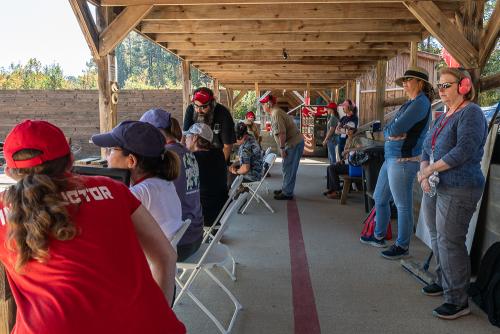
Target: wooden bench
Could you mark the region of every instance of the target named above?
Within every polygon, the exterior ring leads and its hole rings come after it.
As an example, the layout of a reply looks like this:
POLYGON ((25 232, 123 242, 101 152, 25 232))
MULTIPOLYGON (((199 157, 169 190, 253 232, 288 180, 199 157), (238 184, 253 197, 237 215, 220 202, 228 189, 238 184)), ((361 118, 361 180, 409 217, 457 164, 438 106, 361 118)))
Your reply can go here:
POLYGON ((339 178, 344 181, 343 182, 343 187, 341 195, 340 202, 341 205, 345 205, 347 200, 347 197, 351 187, 352 183, 357 181, 362 182, 362 177, 353 177, 346 175, 340 175, 339 178))

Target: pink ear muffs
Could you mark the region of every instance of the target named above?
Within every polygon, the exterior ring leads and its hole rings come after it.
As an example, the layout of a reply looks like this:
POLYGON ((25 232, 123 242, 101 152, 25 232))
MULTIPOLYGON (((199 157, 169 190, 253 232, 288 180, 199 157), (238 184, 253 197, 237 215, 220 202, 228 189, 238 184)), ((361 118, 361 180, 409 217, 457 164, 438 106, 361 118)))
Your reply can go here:
POLYGON ((466 77, 462 78, 458 84, 458 91, 460 95, 464 95, 468 94, 471 90, 472 86, 472 82, 470 78, 466 77))

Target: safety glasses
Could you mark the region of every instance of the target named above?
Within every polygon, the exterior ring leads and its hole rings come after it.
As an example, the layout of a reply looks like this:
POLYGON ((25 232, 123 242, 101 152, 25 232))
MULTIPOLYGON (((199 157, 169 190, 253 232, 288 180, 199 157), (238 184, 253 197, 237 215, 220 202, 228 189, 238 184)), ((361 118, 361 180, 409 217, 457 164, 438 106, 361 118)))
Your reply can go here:
POLYGON ((207 109, 210 105, 210 103, 205 104, 201 105, 198 105, 194 103, 192 104, 194 109, 202 110, 203 109, 207 109))
POLYGON ((439 90, 443 89, 447 89, 449 88, 454 84, 458 82, 445 82, 443 83, 439 83, 438 82, 437 87, 439 90))

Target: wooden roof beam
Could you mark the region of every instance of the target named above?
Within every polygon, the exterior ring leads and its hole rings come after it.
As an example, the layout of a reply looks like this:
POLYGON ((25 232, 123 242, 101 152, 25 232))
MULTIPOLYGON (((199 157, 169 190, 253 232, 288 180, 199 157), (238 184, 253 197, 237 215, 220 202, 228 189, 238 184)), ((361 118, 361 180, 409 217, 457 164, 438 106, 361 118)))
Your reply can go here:
MULTIPOLYGON (((193 62, 205 62, 203 61, 212 62, 227 62, 238 63, 247 61, 258 62, 266 62, 275 63, 280 60, 284 62, 281 56, 277 57, 272 55, 270 56, 264 56, 257 58, 255 55, 251 56, 240 56, 236 57, 226 56, 197 56, 192 55, 188 56, 180 56, 184 59, 188 59, 193 62)), ((293 61, 316 62, 361 62, 372 63, 382 58, 391 58, 393 57, 373 56, 299 56, 293 57, 293 61)))
POLYGON ((89 9, 88 4, 86 0, 68 0, 73 10, 86 41, 90 49, 92 55, 95 60, 99 60, 100 56, 98 51, 99 47, 99 33, 95 23, 89 9))
POLYGON ((478 64, 479 52, 464 36, 455 25, 454 26, 436 5, 433 1, 405 1, 404 4, 415 16, 421 23, 452 55, 459 62, 466 68, 477 68, 478 64))
MULTIPOLYGON (((239 4, 243 5, 248 4, 249 1, 241 0, 100 0, 102 6, 123 6, 147 4, 154 5, 195 5, 218 4, 239 4)), ((267 4, 271 5, 276 3, 291 4, 303 3, 306 1, 300 0, 275 1, 269 0, 251 0, 251 3, 260 4, 267 4)), ((382 2, 389 3, 400 3, 402 0, 351 0, 352 3, 378 3, 382 2)), ((315 0, 314 3, 345 3, 347 0, 315 0)), ((446 3, 458 3, 462 0, 437 0, 437 2, 446 3)))
MULTIPOLYGON (((146 20, 254 20, 327 19, 327 20, 342 19, 414 19, 413 15, 400 3, 325 3, 267 4, 265 10, 262 9, 262 4, 254 4, 238 4, 183 6, 157 6, 144 18, 146 20)), ((453 15, 453 11, 457 9, 456 3, 444 3, 440 5, 441 10, 453 15)))
MULTIPOLYGON (((282 50, 255 50, 180 50, 172 50, 181 56, 196 56, 200 57, 219 56, 224 57, 224 56, 237 58, 241 56, 270 57, 275 57, 283 59, 282 56, 282 50)), ((373 56, 377 57, 380 56, 395 56, 397 52, 394 50, 292 50, 288 51, 288 59, 294 59, 295 57, 312 56, 342 56, 346 57, 351 56, 364 56, 368 57, 373 56)))
POLYGON ((272 21, 248 20, 213 20, 208 23, 204 21, 184 21, 180 20, 160 21, 144 21, 141 25, 140 30, 144 33, 222 33, 235 33, 243 31, 250 31, 269 32, 273 33, 280 32, 388 32, 394 31, 420 33, 423 26, 416 20, 402 20, 398 19, 394 20, 358 20, 340 19, 338 20, 278 20, 272 21))
POLYGON ((500 31, 500 0, 497 0, 495 8, 493 13, 489 20, 484 32, 481 43, 481 49, 479 53, 479 64, 480 68, 483 68, 491 54, 494 48, 499 37, 500 31))
POLYGON ((358 50, 385 50, 404 49, 409 47, 408 42, 376 42, 372 43, 356 42, 167 42, 166 47, 170 49, 181 50, 265 50, 297 50, 304 49, 308 50, 315 49, 344 50, 349 50, 353 49, 358 50))
POLYGON ((215 63, 194 63, 192 64, 202 70, 229 71, 246 71, 250 70, 262 72, 263 71, 323 71, 328 72, 332 71, 341 72, 348 72, 365 71, 373 69, 372 65, 364 65, 358 64, 348 65, 338 64, 340 65, 320 64, 317 65, 313 64, 289 64, 285 63, 277 64, 255 63, 247 64, 243 63, 243 64, 238 63, 234 64, 223 63, 219 64, 215 63))
POLYGON ((104 56, 114 49, 137 25, 146 14, 152 9, 153 5, 138 5, 136 6, 129 6, 124 9, 108 26, 101 34, 99 38, 99 55, 104 56))
POLYGON ((155 34, 157 42, 185 42, 192 43, 225 42, 302 42, 362 42, 366 43, 379 42, 402 42, 421 41, 423 37, 421 32, 391 32, 377 33, 363 32, 359 33, 349 32, 312 32, 308 33, 302 32, 294 32, 293 34, 269 32, 265 33, 254 30, 251 34, 238 32, 225 33, 221 32, 203 33, 204 34, 194 33, 171 33, 167 32, 155 34))

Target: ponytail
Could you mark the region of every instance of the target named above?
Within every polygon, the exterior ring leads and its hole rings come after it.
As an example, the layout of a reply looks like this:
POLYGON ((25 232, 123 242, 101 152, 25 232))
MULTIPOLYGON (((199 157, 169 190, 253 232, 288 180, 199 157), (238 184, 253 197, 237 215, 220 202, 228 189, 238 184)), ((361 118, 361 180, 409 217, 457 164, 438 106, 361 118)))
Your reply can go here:
POLYGON ((156 177, 170 181, 176 180, 180 173, 180 159, 177 154, 166 149, 162 156, 156 157, 147 157, 139 155, 126 149, 122 149, 121 153, 125 156, 132 154, 136 157, 137 161, 137 167, 142 173, 147 174, 151 177, 156 177))
MULTIPOLYGON (((33 260, 44 262, 49 258, 49 244, 51 238, 62 241, 73 239, 77 233, 77 229, 71 220, 66 207, 68 203, 63 199, 61 192, 68 188, 70 182, 63 176, 69 167, 71 162, 70 155, 30 168, 10 169, 10 173, 20 181, 9 187, 4 193, 2 199, 6 206, 8 234, 7 239, 7 245, 8 249, 17 253, 17 257, 14 269, 19 272, 28 261, 33 260)), ((35 150, 22 150, 13 155, 13 160, 25 160, 35 157, 42 152, 35 150)))
POLYGON ((165 180, 172 181, 176 179, 177 179, 180 173, 180 159, 177 153, 171 152, 173 151, 166 150, 164 154, 164 166, 162 175, 165 180))

